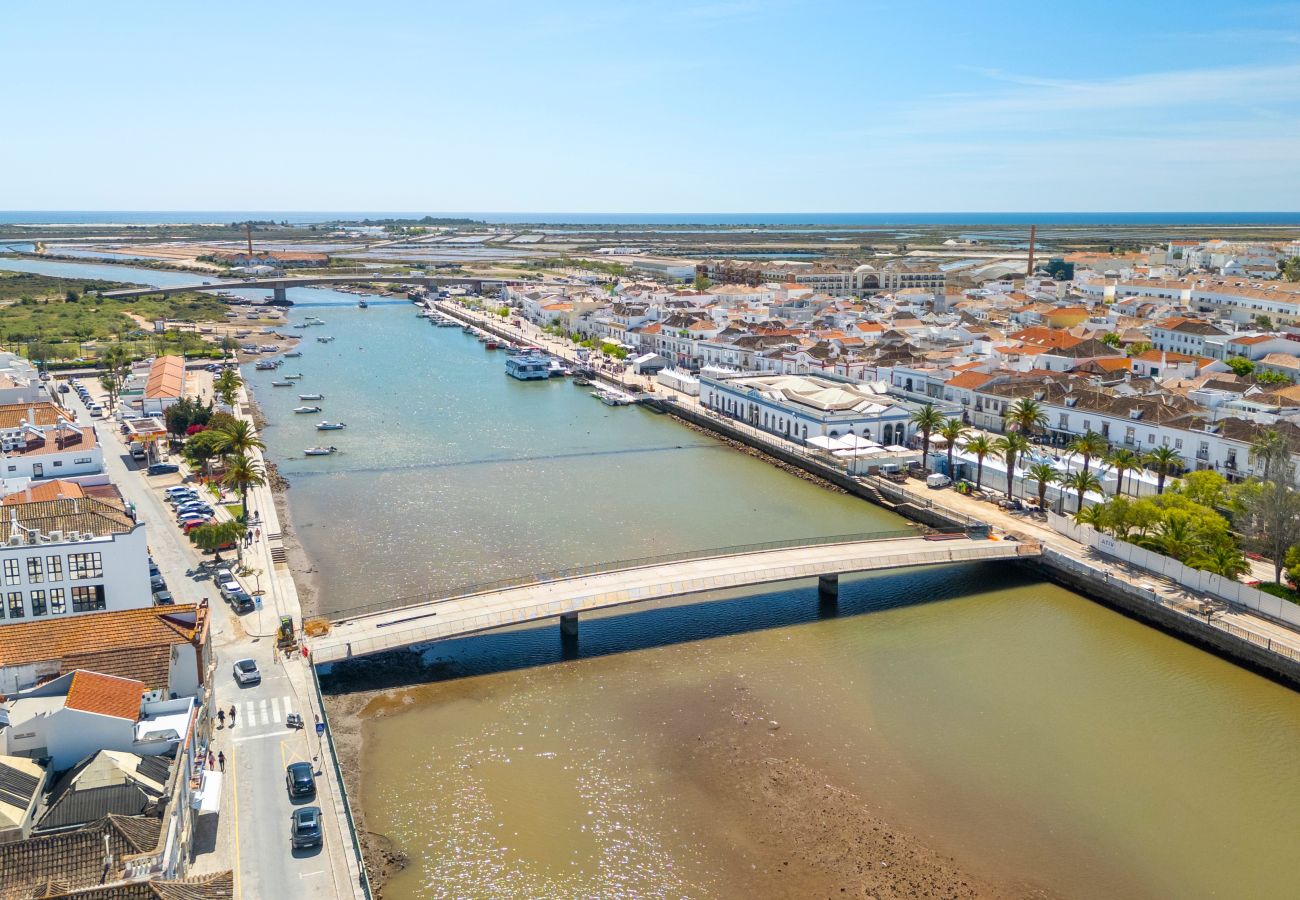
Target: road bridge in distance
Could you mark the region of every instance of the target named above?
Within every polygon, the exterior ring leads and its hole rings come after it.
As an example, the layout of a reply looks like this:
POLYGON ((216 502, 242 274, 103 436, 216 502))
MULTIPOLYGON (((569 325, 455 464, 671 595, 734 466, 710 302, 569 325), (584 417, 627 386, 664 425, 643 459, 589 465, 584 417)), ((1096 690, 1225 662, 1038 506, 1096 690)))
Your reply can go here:
POLYGON ((188 285, 161 287, 146 286, 105 291, 100 296, 111 299, 121 299, 159 294, 165 296, 177 293, 197 291, 224 291, 263 288, 272 290, 274 299, 281 302, 286 301, 286 290, 293 287, 378 283, 415 285, 429 287, 445 287, 464 286, 479 294, 486 288, 496 288, 504 285, 506 281, 465 276, 416 275, 376 275, 370 277, 354 275, 314 275, 258 277, 243 280, 203 281, 188 285))
POLYGON ((839 575, 899 568, 1037 557, 1042 551, 1036 543, 984 537, 980 528, 974 534, 922 534, 913 529, 901 532, 843 536, 711 550, 677 556, 614 563, 467 588, 450 596, 387 609, 376 606, 335 613, 328 634, 307 639, 313 662, 323 664, 558 617, 563 635, 576 638, 579 614, 639 602, 816 577, 822 602, 836 602, 839 575))

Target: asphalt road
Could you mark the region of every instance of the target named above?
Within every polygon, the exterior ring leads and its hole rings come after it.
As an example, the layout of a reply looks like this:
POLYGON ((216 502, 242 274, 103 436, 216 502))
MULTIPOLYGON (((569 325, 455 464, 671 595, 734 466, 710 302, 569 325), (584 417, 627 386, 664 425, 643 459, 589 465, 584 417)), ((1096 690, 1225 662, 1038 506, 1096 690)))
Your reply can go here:
MULTIPOLYGON (((318 751, 309 699, 295 691, 277 656, 273 639, 253 636, 273 633, 277 624, 273 609, 239 616, 222 600, 209 576, 187 577, 185 573, 197 569, 201 557, 178 528, 160 489, 181 482, 177 475, 147 477, 130 456, 113 419, 91 419, 75 395, 66 400, 82 421, 96 424, 105 457, 105 470, 147 526, 151 553, 177 603, 197 603, 207 596, 212 613, 212 638, 216 669, 214 684, 216 706, 229 712, 232 703, 236 708, 235 727, 213 725, 213 750, 224 752, 227 766, 217 829, 202 845, 191 871, 198 873, 233 869, 236 874, 236 898, 352 896, 348 885, 335 885, 336 872, 327 854, 343 854, 345 835, 335 834, 330 816, 325 818, 327 847, 303 851, 292 851, 289 831, 291 804, 285 785, 285 768, 293 761, 314 762, 318 751), (235 659, 253 658, 263 674, 261 685, 239 686, 231 674, 235 659), (303 715, 307 726, 301 731, 286 728, 286 716, 291 711, 303 715)), ((324 798, 296 802, 325 806, 324 798)))

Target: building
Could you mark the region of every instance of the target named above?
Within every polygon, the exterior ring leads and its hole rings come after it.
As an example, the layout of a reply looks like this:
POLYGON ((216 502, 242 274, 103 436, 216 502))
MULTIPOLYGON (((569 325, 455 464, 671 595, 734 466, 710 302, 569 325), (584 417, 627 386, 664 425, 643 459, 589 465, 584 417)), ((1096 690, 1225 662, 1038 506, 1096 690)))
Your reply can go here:
POLYGON ((147 415, 161 415, 172 405, 180 400, 185 391, 186 371, 184 358, 177 356, 160 356, 152 363, 141 397, 141 411, 147 415))
POLYGON ((97 497, 68 498, 6 504, 3 509, 6 543, 0 545, 0 627, 15 622, 152 606, 145 525, 134 521, 121 506, 97 497))
MULTIPOLYGON (((38 761, 23 757, 9 756, 0 756, 0 845, 30 837, 49 771, 38 761)), ((0 870, 0 885, 5 885, 4 873, 0 870)))
POLYGON ((27 480, 98 473, 102 470, 103 454, 93 427, 77 425, 71 414, 48 400, 36 403, 0 405, 0 480, 22 486, 27 480))
POLYGON ((174 606, 142 608, 49 620, 12 623, 0 628, 0 694, 15 694, 80 668, 142 682, 147 697, 156 699, 203 695, 212 661, 208 609, 201 605, 183 604, 174 606))
POLYGON ((884 383, 860 384, 826 375, 702 375, 699 380, 701 404, 719 414, 742 420, 752 426, 795 440, 805 442, 816 436, 839 437, 851 434, 886 445, 904 444, 912 433, 910 418, 915 406, 889 397, 884 383))

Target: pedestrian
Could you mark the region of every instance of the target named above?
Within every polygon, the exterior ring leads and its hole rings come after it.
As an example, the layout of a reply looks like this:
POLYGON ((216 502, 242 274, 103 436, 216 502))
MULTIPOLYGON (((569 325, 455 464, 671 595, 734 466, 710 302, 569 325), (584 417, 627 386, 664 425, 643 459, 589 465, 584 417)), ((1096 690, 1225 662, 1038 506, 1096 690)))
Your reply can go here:
POLYGON ((224 773, 225 761, 224 752, 218 752, 217 757, 220 771, 224 773))
POLYGON ((231 722, 231 727, 234 728, 236 723, 236 708, 233 703, 229 713, 231 722))
POLYGON ((224 728, 226 715, 224 708, 218 711, 219 728, 224 728))
POLYGON ((208 769, 212 771, 215 767, 215 758, 213 752, 209 749, 207 753, 207 761, 208 769))
POLYGON ((255 534, 255 539, 260 542, 260 527, 256 529, 255 534))

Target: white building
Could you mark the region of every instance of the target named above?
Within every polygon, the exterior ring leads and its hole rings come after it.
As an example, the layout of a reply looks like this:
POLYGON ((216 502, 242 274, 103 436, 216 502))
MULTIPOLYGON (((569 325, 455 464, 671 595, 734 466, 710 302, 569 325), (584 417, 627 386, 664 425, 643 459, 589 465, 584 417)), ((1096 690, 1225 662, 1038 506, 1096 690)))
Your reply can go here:
POLYGON ((44 402, 0 405, 0 479, 8 480, 53 478, 99 473, 103 468, 103 453, 93 427, 77 425, 69 413, 52 403, 44 402))

